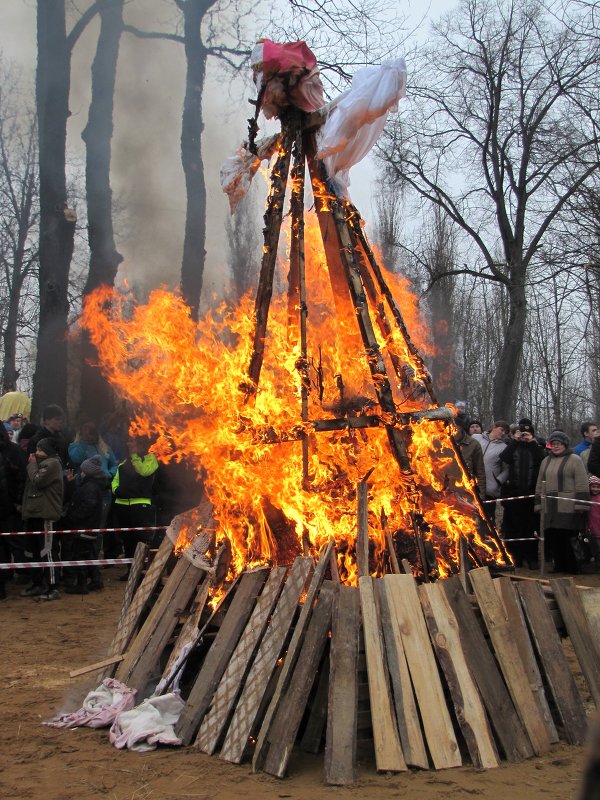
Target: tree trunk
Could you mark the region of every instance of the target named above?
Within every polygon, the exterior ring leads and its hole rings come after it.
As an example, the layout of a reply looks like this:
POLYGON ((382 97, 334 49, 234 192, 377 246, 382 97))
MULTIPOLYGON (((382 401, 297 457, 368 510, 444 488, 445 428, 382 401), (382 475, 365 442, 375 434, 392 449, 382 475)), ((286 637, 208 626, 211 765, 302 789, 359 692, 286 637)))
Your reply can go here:
POLYGON ((67 391, 67 356, 68 278, 74 243, 75 215, 68 209, 65 172, 66 135, 70 81, 70 55, 66 37, 64 0, 37 0, 37 36, 38 54, 36 88, 39 134, 40 202, 40 242, 39 259, 40 311, 32 413, 35 420, 44 406, 52 401, 66 407, 67 391))
MULTIPOLYGON (((123 0, 108 5, 100 12, 101 27, 92 68, 92 92, 87 125, 81 135, 86 145, 86 192, 88 219, 88 238, 90 250, 90 267, 84 291, 85 296, 102 284, 114 285, 119 265, 123 259, 115 248, 112 214, 112 194, 110 182, 111 144, 113 129, 114 90, 119 47, 123 21, 123 0)), ((97 354, 85 330, 82 335, 81 409, 97 421, 112 408, 113 394, 109 384, 96 366, 97 354)))
POLYGON ((493 413, 495 419, 504 419, 510 421, 514 415, 516 403, 516 394, 525 336, 527 309, 527 304, 523 280, 508 288, 510 307, 509 318, 505 333, 503 345, 494 378, 493 391, 493 413))
POLYGON ((193 318, 197 319, 202 286, 205 261, 206 213, 206 191, 201 149, 201 135, 203 130, 202 99, 207 63, 207 52, 201 40, 200 31, 201 22, 206 10, 206 3, 189 0, 183 5, 184 21, 184 36, 186 60, 186 87, 182 118, 181 145, 181 157, 186 183, 187 205, 181 276, 181 289, 184 300, 190 308, 193 318))

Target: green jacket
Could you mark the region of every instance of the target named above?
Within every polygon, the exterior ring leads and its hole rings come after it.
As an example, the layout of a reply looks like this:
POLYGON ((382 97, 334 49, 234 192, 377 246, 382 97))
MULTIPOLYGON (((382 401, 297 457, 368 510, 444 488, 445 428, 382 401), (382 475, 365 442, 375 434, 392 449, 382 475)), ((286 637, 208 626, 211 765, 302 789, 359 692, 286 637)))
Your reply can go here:
POLYGON ((22 506, 22 516, 24 520, 31 518, 38 518, 55 521, 62 517, 64 486, 62 464, 58 458, 49 457, 39 461, 27 463, 27 478, 24 491, 22 506))

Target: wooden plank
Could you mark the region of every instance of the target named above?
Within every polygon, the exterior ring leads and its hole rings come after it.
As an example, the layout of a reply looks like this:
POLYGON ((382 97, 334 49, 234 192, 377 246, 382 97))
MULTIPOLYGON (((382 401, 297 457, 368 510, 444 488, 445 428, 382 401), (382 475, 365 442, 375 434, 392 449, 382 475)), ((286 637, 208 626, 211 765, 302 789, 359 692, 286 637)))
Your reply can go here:
POLYGON ((473 764, 479 768, 490 768, 499 766, 499 760, 488 719, 474 679, 471 674, 462 646, 456 619, 439 584, 424 584, 418 589, 424 615, 438 659, 444 673, 454 706, 455 712, 473 764))
POLYGON ((207 574, 199 585, 194 599, 191 606, 189 615, 182 626, 166 665, 163 671, 162 679, 166 681, 171 681, 171 674, 177 663, 184 648, 189 644, 195 642, 198 636, 198 632, 201 616, 207 601, 209 592, 213 582, 213 576, 207 574))
POLYGON ((311 558, 297 558, 294 563, 259 649, 237 704, 219 758, 235 763, 240 763, 249 738, 259 715, 260 706, 271 679, 274 673, 303 590, 313 564, 311 558))
POLYGON ((375 596, 373 579, 369 576, 359 577, 359 588, 367 664, 368 679, 376 763, 377 770, 397 772, 407 769, 401 746, 397 725, 393 709, 393 703, 386 672, 384 645, 380 634, 381 626, 375 596))
POLYGON ((526 730, 536 755, 541 755, 549 750, 551 743, 547 727, 528 681, 523 678, 526 672, 505 608, 497 594, 487 566, 470 571, 470 577, 480 609, 491 639, 498 662, 518 713, 526 730))
POLYGON ((269 749, 264 762, 264 771, 277 777, 284 777, 305 708, 328 637, 330 627, 334 592, 332 582, 325 582, 321 588, 315 608, 311 616, 297 661, 286 692, 279 704, 269 731, 269 749))
POLYGON ((559 737, 552 716, 545 692, 542 678, 529 635, 524 615, 518 597, 515 585, 506 577, 494 579, 494 585, 504 605, 512 632, 517 644, 522 661, 525 666, 525 676, 529 683, 539 708, 541 714, 546 723, 551 743, 559 742, 559 737))
POLYGON ((364 481, 360 481, 357 485, 357 531, 356 554, 358 573, 359 577, 369 576, 369 543, 368 520, 368 484, 364 481))
POLYGON ((146 558, 149 552, 149 545, 143 542, 138 542, 134 554, 134 559, 130 569, 125 589, 119 620, 119 625, 123 622, 142 577, 142 572, 146 558))
POLYGON ((600 647, 600 588, 593 587, 586 587, 585 590, 579 592, 584 610, 597 647, 600 647))
POLYGON ((568 633, 589 689, 596 706, 600 708, 600 650, 596 644, 579 594, 572 578, 551 579, 550 584, 562 615, 568 633))
POLYGON ((407 764, 425 769, 429 769, 429 762, 423 737, 415 698, 405 654, 398 618, 391 612, 383 582, 377 581, 378 597, 390 678, 392 686, 396 716, 402 749, 407 764))
POLYGON ((358 657, 360 616, 359 593, 357 587, 341 585, 335 598, 332 622, 332 635, 330 651, 330 669, 324 774, 325 783, 332 785, 349 785, 356 781, 356 743, 358 700, 358 657))
POLYGON ((242 632, 252 611, 256 599, 267 577, 267 569, 252 571, 243 574, 232 601, 216 636, 206 656, 190 692, 186 705, 175 728, 176 734, 186 745, 190 743, 199 726, 242 632))
POLYGON ((533 756, 533 750, 499 670, 497 663, 489 648, 474 610, 463 589, 459 576, 454 576, 441 582, 442 587, 458 623, 461 640, 466 657, 492 724, 495 734, 507 760, 515 762, 533 756))
POLYGON ((538 653, 556 706, 562 722, 567 740, 570 744, 581 744, 585 741, 587 729, 587 721, 584 707, 550 612, 547 605, 542 588, 538 585, 521 583, 517 588, 533 638, 538 653))
MULTIPOLYGON (((121 654, 126 650, 137 627, 141 615, 151 595, 157 587, 167 562, 173 551, 173 545, 166 536, 162 542, 139 587, 135 593, 133 599, 122 620, 118 622, 117 630, 109 648, 108 657, 121 654)), ((104 677, 113 675, 114 670, 111 668, 104 673, 104 677)))
POLYGON ((318 671, 317 688, 313 695, 309 716, 305 726, 300 745, 302 750, 309 753, 316 754, 320 752, 327 719, 327 715, 330 667, 329 652, 327 647, 318 671))
POLYGON ((256 743, 252 764, 253 771, 261 770, 268 744, 267 739, 270 727, 282 697, 286 690, 302 645, 302 640, 306 632, 315 601, 324 579, 325 573, 329 565, 331 554, 334 549, 334 542, 332 538, 328 545, 322 550, 303 605, 290 642, 276 688, 263 720, 256 743))
POLYGON ((84 667, 69 672, 69 677, 72 678, 78 677, 85 674, 103 669, 104 667, 113 665, 119 663, 124 659, 125 655, 123 654, 114 656, 84 667))
POLYGON ((275 567, 271 571, 248 621, 225 670, 202 722, 195 743, 203 751, 211 754, 215 751, 232 709, 242 688, 258 644, 281 591, 287 571, 287 567, 275 567))
POLYGON ((438 769, 460 766, 462 762, 458 745, 449 712, 447 708, 444 693, 420 603, 414 578, 409 575, 386 575, 383 579, 391 614, 397 618, 403 645, 423 724, 426 740, 434 767, 438 769))
POLYGON ((116 679, 130 687, 142 692, 155 672, 160 658, 177 624, 177 618, 174 611, 179 608, 186 608, 200 579, 205 576, 205 572, 184 558, 180 557, 138 634, 129 647, 126 657, 117 669, 115 675, 116 679))

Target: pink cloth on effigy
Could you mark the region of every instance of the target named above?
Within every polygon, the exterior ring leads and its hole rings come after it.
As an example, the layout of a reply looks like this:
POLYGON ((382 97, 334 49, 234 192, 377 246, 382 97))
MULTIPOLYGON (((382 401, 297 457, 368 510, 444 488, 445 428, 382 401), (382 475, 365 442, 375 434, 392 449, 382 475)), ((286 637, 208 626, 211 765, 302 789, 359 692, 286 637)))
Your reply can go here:
POLYGON ((112 724, 117 716, 121 713, 131 709, 134 705, 136 690, 132 689, 112 678, 106 678, 98 688, 88 693, 81 708, 74 712, 61 714, 49 721, 41 723, 49 727, 62 728, 86 727, 97 728, 106 727, 112 724))

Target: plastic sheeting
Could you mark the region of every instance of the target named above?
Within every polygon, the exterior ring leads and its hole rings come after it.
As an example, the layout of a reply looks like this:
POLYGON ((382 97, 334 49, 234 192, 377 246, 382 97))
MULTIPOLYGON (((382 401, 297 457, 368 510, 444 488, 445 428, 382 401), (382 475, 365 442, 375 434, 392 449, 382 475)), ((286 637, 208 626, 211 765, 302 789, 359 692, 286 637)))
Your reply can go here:
POLYGON ((383 130, 390 111, 397 111, 399 100, 406 96, 406 65, 402 58, 376 66, 365 67, 357 71, 353 78, 351 87, 335 104, 317 137, 317 158, 322 159, 331 178, 340 194, 346 195, 349 184, 349 169, 363 159, 372 148, 383 130))
POLYGON ((184 701, 175 692, 161 696, 149 698, 133 709, 122 713, 116 718, 109 732, 109 740, 118 749, 126 748, 139 752, 144 752, 156 749, 158 744, 173 745, 182 745, 182 740, 175 735, 174 727, 178 720, 185 705, 184 701))
POLYGON ((101 685, 87 694, 80 709, 74 712, 62 714, 49 721, 41 723, 49 727, 60 728, 88 727, 95 728, 106 727, 112 724, 119 714, 132 708, 134 704, 136 690, 132 689, 112 678, 107 678, 102 681, 101 685))
POLYGON ((324 106, 324 95, 316 58, 304 41, 278 43, 265 39, 257 43, 252 52, 250 61, 253 68, 254 80, 259 92, 264 88, 261 100, 261 109, 268 120, 276 116, 290 104, 308 113, 324 106))

